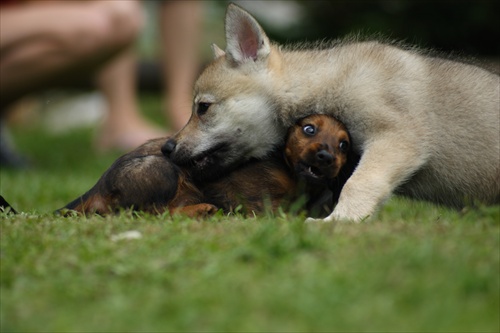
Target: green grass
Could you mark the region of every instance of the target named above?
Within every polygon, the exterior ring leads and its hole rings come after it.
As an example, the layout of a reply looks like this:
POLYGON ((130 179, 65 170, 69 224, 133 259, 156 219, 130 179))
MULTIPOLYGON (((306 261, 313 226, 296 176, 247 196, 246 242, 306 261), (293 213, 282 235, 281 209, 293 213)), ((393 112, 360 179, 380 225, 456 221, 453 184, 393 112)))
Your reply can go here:
MULTIPOLYGON (((495 332, 500 330, 500 206, 484 207, 458 212, 400 199, 392 199, 371 222, 359 224, 303 224, 304 216, 294 216, 282 213, 255 218, 219 215, 204 221, 126 213, 116 217, 66 218, 55 217, 50 213, 89 189, 117 155, 96 156, 91 149, 92 130, 86 129, 75 131, 62 137, 53 137, 38 129, 17 129, 14 134, 19 147, 37 162, 37 168, 26 171, 0 170, 0 192, 16 209, 27 212, 16 216, 1 215, 1 300, 0 323, 2 332, 165 331, 389 331, 495 332), (132 229, 141 233, 140 239, 114 240, 115 236, 132 229)), ((153 108, 150 99, 143 99, 143 106, 147 111, 153 108)))

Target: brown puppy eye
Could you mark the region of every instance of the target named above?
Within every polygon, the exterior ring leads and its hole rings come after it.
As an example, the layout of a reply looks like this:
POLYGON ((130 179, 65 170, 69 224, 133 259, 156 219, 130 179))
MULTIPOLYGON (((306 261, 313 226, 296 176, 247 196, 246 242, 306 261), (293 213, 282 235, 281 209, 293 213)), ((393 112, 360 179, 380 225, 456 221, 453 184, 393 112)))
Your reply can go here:
POLYGON ((340 150, 345 153, 346 152, 349 150, 349 142, 344 140, 340 142, 339 147, 340 150))
POLYGON ((312 126, 314 125, 307 125, 303 126, 303 131, 306 135, 311 136, 315 135, 316 133, 316 127, 312 126))

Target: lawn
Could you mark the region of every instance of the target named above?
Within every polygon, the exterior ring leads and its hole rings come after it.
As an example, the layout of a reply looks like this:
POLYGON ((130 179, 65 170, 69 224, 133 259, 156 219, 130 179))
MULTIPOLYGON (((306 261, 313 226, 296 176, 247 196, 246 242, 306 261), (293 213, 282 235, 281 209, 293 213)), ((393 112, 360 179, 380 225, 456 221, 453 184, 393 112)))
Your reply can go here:
MULTIPOLYGON (((14 130, 17 145, 37 163, 34 169, 20 171, 0 170, 0 192, 22 215, 0 215, 1 225, 1 331, 85 332, 188 331, 324 331, 499 332, 500 325, 500 206, 482 207, 459 212, 393 197, 372 221, 359 224, 303 224, 304 217, 282 212, 254 218, 220 215, 201 221, 186 218, 123 213, 116 217, 56 217, 51 213, 91 187, 118 154, 96 155, 91 148, 93 130, 84 128, 59 136, 49 135, 38 127, 14 130), (124 238, 132 230, 135 237, 124 238)), ((153 114, 158 104, 154 98, 144 97, 141 104, 148 114, 153 114)))

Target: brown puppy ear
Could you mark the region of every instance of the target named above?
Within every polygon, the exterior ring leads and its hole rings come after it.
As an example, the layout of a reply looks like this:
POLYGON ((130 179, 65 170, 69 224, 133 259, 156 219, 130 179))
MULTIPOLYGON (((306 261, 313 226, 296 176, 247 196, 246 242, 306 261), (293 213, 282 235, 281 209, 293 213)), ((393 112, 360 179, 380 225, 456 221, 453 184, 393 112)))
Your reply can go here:
POLYGON ((291 150, 287 145, 284 150, 283 153, 283 157, 287 166, 290 170, 293 170, 294 168, 293 162, 291 160, 292 151, 291 150))
POLYGON ((227 46, 226 50, 229 60, 238 66, 246 62, 251 61, 258 62, 266 59, 270 53, 270 41, 262 28, 254 18, 246 11, 234 4, 230 4, 226 12, 225 25, 226 40, 227 46))

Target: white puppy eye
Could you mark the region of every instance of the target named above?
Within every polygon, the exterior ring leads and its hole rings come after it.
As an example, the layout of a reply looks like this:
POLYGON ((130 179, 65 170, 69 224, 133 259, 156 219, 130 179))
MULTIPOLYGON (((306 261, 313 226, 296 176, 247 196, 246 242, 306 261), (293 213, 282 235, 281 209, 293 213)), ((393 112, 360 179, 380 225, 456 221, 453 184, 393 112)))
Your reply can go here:
POLYGON ((197 114, 200 116, 206 113, 211 105, 211 103, 201 102, 197 104, 197 114))
POLYGON ((340 151, 344 153, 348 151, 349 149, 349 142, 344 140, 339 143, 339 147, 340 151))
POLYGON ((308 125, 303 126, 303 129, 302 127, 304 133, 309 136, 312 136, 316 134, 316 127, 312 125, 308 124, 308 125))

